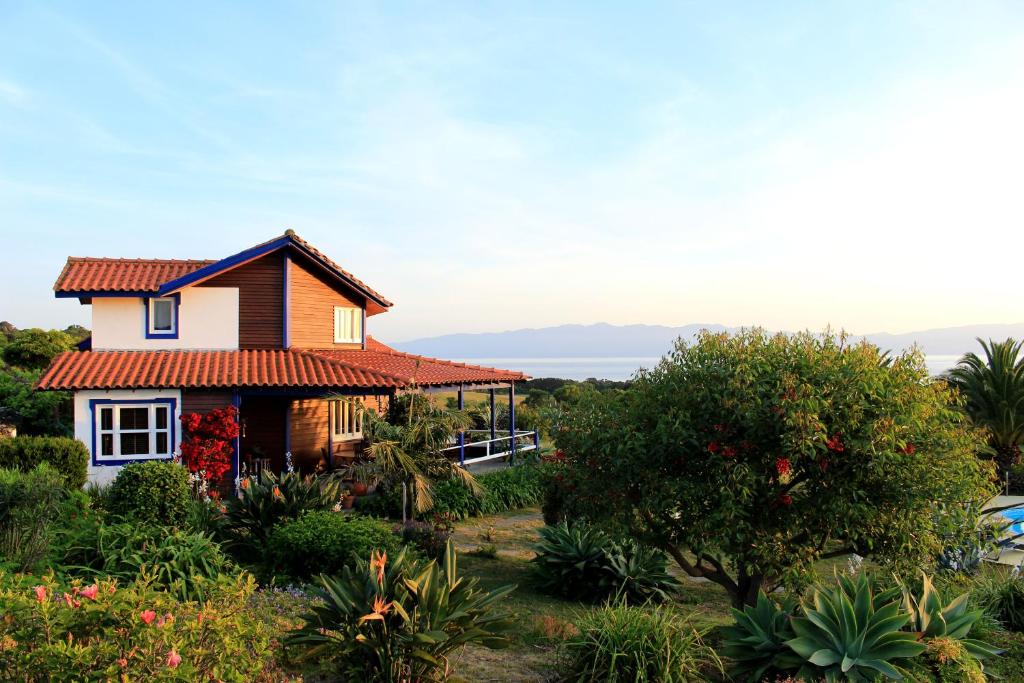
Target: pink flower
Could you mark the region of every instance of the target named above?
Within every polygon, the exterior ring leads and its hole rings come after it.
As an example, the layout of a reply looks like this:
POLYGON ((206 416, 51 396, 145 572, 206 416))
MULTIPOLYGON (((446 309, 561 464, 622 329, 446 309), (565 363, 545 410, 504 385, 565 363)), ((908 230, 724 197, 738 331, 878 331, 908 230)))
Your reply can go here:
POLYGON ((159 629, 174 622, 174 617, 168 613, 158 619, 156 624, 159 629))
POLYGON ((166 666, 170 668, 175 668, 181 663, 182 659, 180 655, 172 648, 168 654, 166 661, 166 666))
POLYGON ((72 597, 69 593, 65 592, 63 595, 63 598, 66 603, 68 607, 75 608, 80 607, 80 602, 72 597))
POLYGON ((45 587, 41 585, 37 585, 34 589, 36 600, 41 603, 46 601, 47 597, 47 591, 45 587))
POLYGON ((97 584, 94 584, 82 589, 80 592, 81 595, 91 600, 95 600, 98 594, 99 589, 97 584))
POLYGON ((147 609, 140 613, 140 619, 147 625, 151 624, 156 617, 156 612, 147 609))

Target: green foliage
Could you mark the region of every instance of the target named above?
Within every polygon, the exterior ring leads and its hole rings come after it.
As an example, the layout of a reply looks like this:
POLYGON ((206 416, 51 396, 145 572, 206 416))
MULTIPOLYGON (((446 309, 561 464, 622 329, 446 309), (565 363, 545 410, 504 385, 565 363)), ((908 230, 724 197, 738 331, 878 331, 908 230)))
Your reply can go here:
POLYGON ((651 609, 612 604, 584 614, 576 622, 578 633, 569 637, 563 646, 567 661, 564 680, 577 681, 601 681, 627 683, 678 683, 709 680, 713 672, 722 673, 721 662, 711 647, 704 643, 702 634, 669 609, 664 607, 651 609))
POLYGON ((109 524, 104 522, 101 515, 93 514, 80 517, 64 531, 55 551, 60 569, 69 575, 90 579, 97 577, 113 577, 125 582, 144 581, 154 588, 167 591, 182 599, 204 599, 213 580, 222 574, 234 572, 233 567, 218 545, 205 534, 145 524, 134 520, 109 524))
POLYGON ((404 523, 395 530, 399 535, 403 543, 417 549, 427 557, 433 559, 441 560, 447 544, 455 528, 449 515, 435 513, 429 521, 409 520, 404 523))
POLYGON ((48 331, 37 328, 18 331, 2 349, 2 359, 10 365, 25 369, 41 369, 46 367, 57 354, 73 349, 74 341, 66 332, 55 330, 48 331))
POLYGON ((188 514, 191 492, 188 472, 184 468, 173 462, 152 460, 124 465, 109 488, 107 503, 112 514, 133 518, 141 522, 175 526, 183 524, 188 514))
POLYGON ((226 506, 217 500, 210 500, 192 499, 189 503, 184 525, 188 529, 192 531, 202 533, 215 540, 224 540, 226 535, 225 531, 226 525, 226 506))
POLYGON ((481 504, 482 514, 489 515, 532 506, 539 504, 543 491, 542 473, 543 465, 525 463, 480 475, 477 479, 484 492, 481 504))
POLYGON ((276 573, 299 579, 307 579, 319 573, 336 574, 347 566, 353 566, 358 558, 367 557, 374 549, 394 553, 399 548, 400 542, 388 523, 373 518, 327 511, 312 511, 302 515, 297 519, 278 525, 271 534, 268 545, 270 562, 276 573))
POLYGON ((906 668, 909 680, 942 683, 983 683, 988 680, 980 663, 968 650, 964 643, 956 639, 944 637, 938 637, 928 641, 926 650, 923 655, 912 660, 906 668))
POLYGON ((236 547, 245 548, 262 553, 267 547, 269 537, 275 527, 284 522, 296 519, 305 512, 330 510, 338 503, 341 492, 341 484, 338 479, 330 477, 303 476, 297 472, 286 473, 278 477, 265 470, 258 478, 246 478, 241 481, 239 495, 226 500, 227 519, 225 527, 236 547))
POLYGON ((923 566, 943 549, 942 523, 933 516, 934 500, 961 506, 990 496, 991 467, 974 456, 985 442, 959 409, 956 396, 945 382, 932 382, 919 352, 890 358, 868 343, 849 344, 841 335, 770 335, 755 329, 734 336, 705 333, 692 345, 682 342, 653 370, 642 371, 626 392, 588 396, 566 415, 555 440, 567 456, 566 487, 572 487, 572 512, 668 552, 688 574, 716 582, 729 592, 736 606, 756 599, 757 590, 808 579, 817 559, 850 551, 901 568, 923 566))
POLYGON ((902 586, 903 600, 903 608, 910 616, 908 629, 921 634, 924 639, 942 638, 959 641, 971 656, 982 659, 998 654, 998 650, 979 640, 967 638, 972 629, 983 616, 983 610, 969 610, 970 593, 965 593, 947 603, 926 574, 922 574, 921 589, 917 593, 907 586, 902 586))
POLYGON ((64 488, 64 481, 59 472, 45 463, 41 463, 28 473, 17 470, 0 469, 0 561, 12 564, 18 571, 29 571, 48 554, 52 527, 61 510, 61 504, 67 494, 64 488))
MULTIPOLYGON (((378 485, 374 494, 356 497, 355 508, 359 513, 385 519, 391 519, 400 518, 402 513, 401 492, 400 487, 378 485)), ((446 482, 442 482, 438 486, 445 486, 446 482)))
MULTIPOLYGON (((450 478, 436 483, 433 487, 432 495, 433 499, 433 504, 432 508, 435 513, 449 514, 458 519, 463 519, 482 514, 482 500, 467 486, 459 479, 450 478)), ((487 475, 483 475, 477 478, 478 483, 487 475)))
POLYGON ((0 423, 12 423, 17 426, 20 434, 35 435, 71 436, 73 432, 72 420, 73 416, 71 394, 66 392, 36 391, 35 386, 41 375, 41 371, 7 367, 0 364, 0 423))
POLYGON ((63 584, 51 576, 17 578, 0 573, 0 664, 4 680, 33 681, 244 681, 267 683, 287 678, 275 663, 273 636, 264 621, 250 617, 245 606, 256 588, 251 576, 225 577, 211 583, 208 597, 202 602, 182 602, 175 596, 155 590, 145 581, 126 587, 104 579, 91 586, 76 580, 63 584))
POLYGON ((631 540, 614 541, 599 529, 584 524, 562 525, 541 528, 540 541, 534 548, 536 554, 533 574, 539 589, 544 592, 574 600, 597 601, 616 596, 633 603, 667 600, 669 593, 678 586, 678 582, 666 572, 667 559, 662 552, 642 546, 631 540))
POLYGON ((455 547, 449 542, 441 565, 414 560, 403 550, 393 559, 374 553, 369 562, 360 559, 355 569, 346 566, 339 577, 320 576, 320 587, 314 595, 321 601, 306 617, 306 623, 289 637, 290 644, 305 649, 305 657, 321 657, 334 665, 335 672, 344 680, 370 680, 391 683, 402 681, 438 681, 447 677, 448 656, 470 643, 496 648, 509 645, 507 634, 513 627, 512 618, 494 608, 515 587, 509 586, 492 591, 480 590, 477 578, 458 577, 455 547))
POLYGON ((0 439, 0 467, 29 471, 44 462, 62 474, 67 489, 80 489, 86 482, 89 457, 89 452, 83 443, 73 438, 46 436, 18 436, 13 438, 0 439))
POLYGON ((1011 572, 1002 567, 995 567, 979 573, 974 582, 972 597, 977 605, 993 617, 1006 629, 1019 633, 1024 632, 1024 578, 1019 574, 1011 572))
POLYGON ((880 675, 897 680, 903 677, 893 662, 919 656, 927 646, 917 641, 916 634, 900 630, 909 620, 909 615, 901 610, 898 589, 876 592, 863 574, 855 580, 841 575, 835 588, 815 588, 812 599, 802 604, 802 616, 793 617, 791 624, 796 637, 787 641, 787 645, 805 661, 800 674, 814 681, 823 678, 828 681, 870 681, 880 675))
POLYGON ((975 424, 986 430, 1001 474, 1009 472, 1012 466, 1020 462, 1021 444, 1024 440, 1024 357, 1020 354, 1024 342, 1008 339, 1004 342, 985 341, 978 339, 985 356, 984 360, 974 353, 965 354, 954 368, 947 373, 948 380, 966 399, 965 409, 975 424))
POLYGON ((791 602, 777 603, 760 592, 755 606, 745 605, 742 610, 731 609, 735 622, 723 630, 723 646, 720 652, 732 661, 732 674, 734 678, 752 683, 764 680, 773 680, 780 675, 799 669, 802 661, 785 643, 795 636, 790 625, 790 619, 797 605, 791 602))

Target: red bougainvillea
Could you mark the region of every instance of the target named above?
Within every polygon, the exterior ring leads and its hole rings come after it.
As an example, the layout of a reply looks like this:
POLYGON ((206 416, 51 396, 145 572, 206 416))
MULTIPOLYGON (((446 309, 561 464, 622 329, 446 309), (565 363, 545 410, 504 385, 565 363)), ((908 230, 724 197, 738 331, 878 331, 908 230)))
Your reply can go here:
POLYGON ((190 472, 199 473, 208 481, 218 480, 230 470, 233 451, 232 441, 239 435, 239 427, 236 419, 237 411, 233 406, 210 411, 204 415, 193 413, 183 415, 181 421, 186 434, 181 447, 182 460, 190 472))

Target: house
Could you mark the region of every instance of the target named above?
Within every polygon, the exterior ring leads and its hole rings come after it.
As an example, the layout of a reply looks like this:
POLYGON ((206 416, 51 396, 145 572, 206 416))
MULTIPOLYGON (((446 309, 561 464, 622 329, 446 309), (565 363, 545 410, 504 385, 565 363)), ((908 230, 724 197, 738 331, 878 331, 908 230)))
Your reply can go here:
POLYGON ((393 304, 290 230, 283 235, 220 260, 69 258, 54 286, 55 295, 92 306, 92 336, 76 350, 58 355, 40 379, 38 389, 73 391, 75 434, 90 450, 89 480, 103 483, 113 478, 122 464, 142 460, 173 458, 181 446, 181 415, 235 405, 242 431, 234 446, 234 475, 266 468, 281 472, 290 452, 294 465, 305 472, 351 458, 361 449, 362 408, 382 412, 396 392, 456 390, 461 405, 464 389, 489 389, 493 416, 496 390, 509 395, 509 431, 498 434, 494 424, 477 434, 461 435, 448 451, 465 463, 536 447, 536 433, 516 431, 514 419, 514 383, 527 379, 522 373, 406 354, 389 347, 366 334, 373 317, 387 312, 393 304), (469 447, 478 458, 465 458, 469 447))

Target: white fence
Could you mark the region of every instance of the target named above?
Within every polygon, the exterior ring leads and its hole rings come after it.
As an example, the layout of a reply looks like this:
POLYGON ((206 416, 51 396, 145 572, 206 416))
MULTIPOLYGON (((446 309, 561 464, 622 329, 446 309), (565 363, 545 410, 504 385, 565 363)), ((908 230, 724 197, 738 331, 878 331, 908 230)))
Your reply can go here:
POLYGON ((466 430, 464 433, 466 440, 464 444, 456 444, 442 450, 447 454, 459 459, 461 465, 467 465, 506 457, 514 453, 521 453, 539 449, 539 436, 536 431, 517 430, 514 436, 511 434, 478 440, 473 440, 473 435, 481 434, 490 437, 490 430, 466 430), (483 446, 484 454, 470 457, 464 457, 467 450, 477 454, 483 446))

